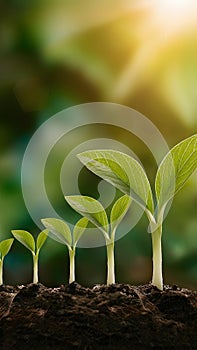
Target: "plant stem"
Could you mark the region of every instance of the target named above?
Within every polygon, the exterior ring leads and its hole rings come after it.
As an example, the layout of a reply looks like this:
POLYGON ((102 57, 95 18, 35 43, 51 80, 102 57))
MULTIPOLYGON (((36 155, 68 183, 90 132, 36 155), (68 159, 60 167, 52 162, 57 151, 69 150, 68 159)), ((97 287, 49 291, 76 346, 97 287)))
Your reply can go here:
POLYGON ((158 289, 163 290, 163 285, 162 266, 162 247, 161 243, 162 231, 162 225, 159 225, 157 229, 156 230, 152 232, 152 240, 153 260, 153 269, 152 284, 158 288, 158 289))
POLYGON ((33 282, 34 284, 38 283, 38 254, 32 253, 33 257, 33 282))
POLYGON ((3 283, 3 258, 4 260, 3 256, 0 260, 0 285, 4 284, 3 283))
POLYGON ((70 264, 70 268, 69 283, 71 283, 75 281, 75 248, 71 249, 70 247, 69 252, 70 264))
POLYGON ((115 282, 115 272, 114 255, 114 241, 113 241, 108 244, 107 245, 107 285, 114 284, 115 282))

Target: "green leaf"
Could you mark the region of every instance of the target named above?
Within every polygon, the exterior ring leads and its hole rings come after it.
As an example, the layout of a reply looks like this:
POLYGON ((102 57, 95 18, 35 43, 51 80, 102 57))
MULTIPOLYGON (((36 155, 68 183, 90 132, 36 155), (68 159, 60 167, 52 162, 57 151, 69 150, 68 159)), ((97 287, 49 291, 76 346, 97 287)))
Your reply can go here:
POLYGON ((45 242, 48 236, 48 230, 42 230, 44 231, 40 232, 37 238, 36 244, 37 250, 37 252, 41 249, 45 242))
POLYGON ((0 241, 0 249, 1 257, 3 257, 7 255, 10 250, 14 240, 12 237, 11 239, 7 239, 2 241, 1 243, 0 241))
POLYGON ((115 203, 112 208, 110 216, 111 232, 115 229, 116 229, 119 224, 122 220, 129 208, 131 204, 132 200, 130 196, 126 195, 125 195, 121 197, 115 202, 115 203))
POLYGON ((108 232, 109 228, 107 216, 105 211, 102 205, 96 199, 86 196, 74 195, 76 196, 66 196, 65 198, 66 200, 72 208, 83 216, 85 217, 103 232, 106 237, 109 238, 108 236, 108 232))
POLYGON ((90 170, 94 173, 102 178, 116 187, 124 193, 131 196, 139 205, 145 209, 148 209, 153 215, 154 211, 154 207, 151 188, 148 179, 144 170, 140 164, 133 158, 121 152, 112 150, 95 150, 83 152, 77 156, 83 164, 90 170))
POLYGON ((76 224, 73 231, 73 244, 75 247, 77 243, 83 234, 88 224, 88 219, 84 217, 85 218, 81 218, 76 224))
POLYGON ((72 239, 71 232, 69 227, 63 220, 54 218, 45 218, 47 219, 42 219, 41 221, 46 228, 50 231, 50 237, 59 242, 60 243, 65 244, 70 247, 72 246, 72 239))
POLYGON ((32 252, 35 253, 35 242, 33 237, 29 232, 22 230, 13 230, 11 231, 14 237, 28 249, 32 252))
POLYGON ((159 210, 180 190, 188 179, 197 168, 197 134, 196 134, 184 140, 171 149, 167 154, 161 163, 156 174, 155 187, 158 204, 159 210))

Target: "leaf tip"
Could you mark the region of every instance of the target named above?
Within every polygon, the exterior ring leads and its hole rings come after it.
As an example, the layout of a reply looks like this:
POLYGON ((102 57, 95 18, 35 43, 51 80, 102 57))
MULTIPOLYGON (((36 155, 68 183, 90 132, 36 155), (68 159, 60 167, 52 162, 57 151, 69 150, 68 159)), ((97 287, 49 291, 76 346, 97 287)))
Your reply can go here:
POLYGON ((17 235, 18 230, 11 230, 11 233, 15 236, 16 233, 17 235))
POLYGON ((85 166, 89 161, 90 160, 89 157, 87 157, 87 152, 85 151, 86 152, 82 152, 78 154, 77 153, 77 157, 85 166))

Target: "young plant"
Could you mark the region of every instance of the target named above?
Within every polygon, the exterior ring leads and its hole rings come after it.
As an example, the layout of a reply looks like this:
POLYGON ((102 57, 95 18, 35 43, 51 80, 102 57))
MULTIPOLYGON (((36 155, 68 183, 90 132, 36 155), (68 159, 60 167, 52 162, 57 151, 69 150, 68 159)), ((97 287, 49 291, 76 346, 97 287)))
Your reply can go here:
POLYGON ((76 247, 79 240, 83 234, 86 228, 88 223, 88 219, 84 218, 80 219, 76 224, 73 229, 73 233, 71 235, 71 231, 69 227, 63 220, 52 218, 41 219, 42 224, 51 232, 49 234, 51 238, 67 246, 68 248, 69 254, 70 266, 69 283, 71 283, 75 281, 75 261, 76 247))
POLYGON ((153 269, 152 284, 156 286, 161 290, 163 289, 162 264, 162 248, 161 244, 162 232, 162 226, 167 206, 174 196, 182 187, 195 170, 197 166, 197 133, 179 143, 169 151, 162 161, 157 171, 155 182, 155 204, 154 206, 153 196, 149 181, 145 172, 141 165, 133 158, 123 153, 112 150, 96 150, 83 152, 77 156, 85 166, 94 173, 113 185, 123 192, 132 197, 144 210, 148 218, 150 224, 149 226, 152 237, 153 263, 153 269))
POLYGON ((11 239, 7 239, 0 242, 0 285, 4 284, 3 283, 3 268, 4 258, 8 253, 10 250, 14 240, 12 237, 11 239))
POLYGON ((107 252, 107 285, 115 283, 115 271, 114 252, 114 248, 115 234, 118 226, 121 222, 127 211, 131 203, 131 199, 128 195, 124 195, 116 201, 112 208, 110 216, 110 226, 108 220, 107 215, 101 203, 95 199, 87 196, 82 196, 76 195, 74 196, 66 196, 65 198, 66 200, 72 208, 86 218, 96 226, 103 234, 106 242, 107 252))
POLYGON ((38 261, 40 250, 44 244, 47 238, 48 229, 41 232, 40 233, 37 238, 36 243, 33 237, 29 232, 22 230, 12 230, 12 233, 15 238, 28 249, 31 251, 33 259, 33 282, 34 284, 38 283, 38 261))

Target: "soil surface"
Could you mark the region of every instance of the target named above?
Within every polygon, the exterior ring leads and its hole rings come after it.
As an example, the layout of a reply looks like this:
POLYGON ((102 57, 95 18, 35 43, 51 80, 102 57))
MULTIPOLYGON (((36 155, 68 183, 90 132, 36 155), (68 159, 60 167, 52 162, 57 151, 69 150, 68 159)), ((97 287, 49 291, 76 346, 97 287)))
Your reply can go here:
POLYGON ((57 288, 49 288, 40 284, 14 287, 10 286, 0 286, 0 349, 6 350, 13 349, 26 349, 30 350, 47 349, 79 349, 83 350, 106 349, 120 350, 155 349, 197 349, 197 292, 179 288, 175 286, 165 286, 164 291, 160 291, 151 285, 137 286, 132 286, 125 284, 117 284, 109 286, 99 285, 92 288, 85 288, 75 283, 57 288))

